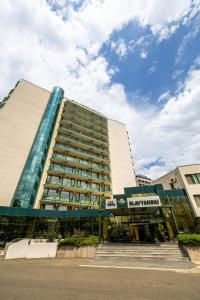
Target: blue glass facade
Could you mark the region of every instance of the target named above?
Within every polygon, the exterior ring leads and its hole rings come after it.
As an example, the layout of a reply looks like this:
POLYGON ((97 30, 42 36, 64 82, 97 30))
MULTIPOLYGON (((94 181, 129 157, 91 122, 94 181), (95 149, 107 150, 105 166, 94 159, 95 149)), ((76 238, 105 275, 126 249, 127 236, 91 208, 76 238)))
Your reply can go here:
POLYGON ((30 151, 26 162, 21 176, 16 189, 13 199, 12 206, 16 207, 31 208, 34 206, 35 199, 40 181, 43 168, 51 139, 55 122, 57 115, 62 99, 64 95, 64 91, 59 87, 55 87, 52 92, 40 124, 30 151))

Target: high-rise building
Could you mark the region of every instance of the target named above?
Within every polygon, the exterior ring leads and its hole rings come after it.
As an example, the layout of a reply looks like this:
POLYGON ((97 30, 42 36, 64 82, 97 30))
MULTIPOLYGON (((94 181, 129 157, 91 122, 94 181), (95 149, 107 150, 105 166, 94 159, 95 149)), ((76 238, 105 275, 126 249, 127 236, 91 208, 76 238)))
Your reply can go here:
POLYGON ((0 113, 0 205, 30 208, 37 208, 63 210, 69 210, 79 208, 101 208, 105 200, 111 198, 113 194, 121 194, 125 187, 136 186, 136 181, 126 126, 120 122, 108 119, 103 115, 85 106, 64 97, 64 92, 61 87, 56 87, 50 92, 22 79, 9 94, 1 106, 0 113))

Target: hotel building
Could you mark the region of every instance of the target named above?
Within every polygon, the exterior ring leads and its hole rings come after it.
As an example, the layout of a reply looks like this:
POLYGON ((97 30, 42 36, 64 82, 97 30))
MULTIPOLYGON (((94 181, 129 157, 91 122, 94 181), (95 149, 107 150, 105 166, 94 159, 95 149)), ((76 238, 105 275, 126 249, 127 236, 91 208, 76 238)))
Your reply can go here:
POLYGON ((107 241, 124 241, 149 242, 169 240, 173 240, 179 232, 194 232, 198 225, 196 221, 199 215, 199 165, 179 167, 174 171, 150 184, 150 180, 139 175, 136 179, 128 135, 126 126, 117 120, 111 120, 98 112, 65 97, 62 88, 56 87, 50 92, 22 79, 1 103, 0 110, 0 234, 0 238, 9 241, 15 238, 41 235, 45 237, 53 225, 62 236, 73 234, 74 230, 86 231, 90 234, 97 234, 107 241))
POLYGON ((3 101, 0 108, 0 206, 9 206, 25 208, 37 208, 53 210, 95 209, 103 207, 106 199, 110 199, 113 193, 118 194, 122 193, 125 187, 136 186, 136 181, 126 126, 120 122, 108 119, 103 115, 85 106, 64 97, 64 92, 62 88, 56 87, 50 92, 22 79, 3 101))

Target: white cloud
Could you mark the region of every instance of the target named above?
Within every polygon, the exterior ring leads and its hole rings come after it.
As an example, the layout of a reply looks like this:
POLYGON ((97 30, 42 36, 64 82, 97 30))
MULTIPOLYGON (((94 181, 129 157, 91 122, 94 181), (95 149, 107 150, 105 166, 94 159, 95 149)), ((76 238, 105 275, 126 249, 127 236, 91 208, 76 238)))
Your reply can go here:
POLYGON ((114 49, 116 54, 121 58, 126 55, 127 55, 129 50, 124 40, 125 39, 119 39, 119 40, 115 42, 113 40, 111 43, 111 49, 114 49))
MULTIPOLYGON (((199 159, 199 143, 196 137, 199 133, 199 102, 200 96, 199 85, 199 74, 197 70, 191 70, 183 91, 177 98, 171 98, 160 112, 153 108, 142 111, 129 103, 123 85, 112 83, 112 76, 117 70, 114 66, 110 67, 105 58, 99 55, 99 50, 104 42, 108 41, 112 33, 121 29, 132 20, 137 20, 143 26, 149 25, 154 35, 160 39, 168 37, 178 27, 178 22, 187 16, 187 23, 189 19, 188 12, 191 2, 187 0, 170 1, 166 0, 146 0, 140 1, 124 0, 118 1, 110 0, 102 1, 98 0, 84 1, 76 11, 74 7, 75 1, 70 1, 66 8, 65 1, 50 0, 52 4, 58 3, 62 8, 60 12, 53 12, 44 0, 39 1, 33 0, 26 1, 22 0, 0 0, 0 9, 3 13, 0 19, 0 80, 1 84, 0 97, 4 96, 21 77, 49 89, 56 85, 63 86, 67 97, 76 100, 94 108, 111 117, 126 123, 130 133, 131 140, 134 145, 135 157, 139 163, 146 160, 154 161, 160 156, 170 168, 181 162, 190 162, 199 159)), ((154 166, 146 174, 154 176, 161 173, 163 168, 154 166)), ((118 51, 122 55, 126 54, 126 45, 121 44, 118 51)), ((146 47, 142 38, 135 42, 142 47, 146 47)), ((141 170, 145 170, 142 163, 140 165, 141 170)))
POLYGON ((166 171, 174 168, 178 165, 190 163, 199 162, 200 160, 200 122, 199 118, 200 112, 200 70, 191 70, 184 84, 184 90, 176 97, 170 98, 161 111, 155 112, 154 116, 150 115, 143 120, 144 124, 149 124, 140 133, 142 137, 136 136, 137 132, 135 134, 135 140, 137 153, 140 153, 138 161, 139 161, 144 157, 151 157, 154 162, 156 153, 157 154, 156 158, 161 157, 166 164, 166 167, 154 166, 147 170, 143 165, 141 168, 144 173, 155 178, 162 174, 166 171), (144 140, 146 146, 144 148, 144 140))
POLYGON ((179 77, 182 73, 183 75, 184 70, 182 69, 177 69, 177 71, 176 69, 172 75, 172 79, 174 80, 178 78, 176 77, 179 77))
POLYGON ((158 97, 158 102, 162 102, 168 100, 170 96, 170 91, 169 90, 165 92, 166 93, 161 94, 159 98, 158 97))
POLYGON ((200 8, 200 3, 199 3, 198 7, 199 9, 197 14, 197 7, 195 10, 196 15, 194 21, 193 19, 193 24, 191 29, 190 30, 183 38, 179 46, 175 60, 176 65, 177 64, 180 63, 183 57, 184 53, 186 50, 187 46, 191 41, 193 39, 198 35, 199 35, 200 31, 200 16, 199 12, 200 8))
POLYGON ((140 54, 140 58, 142 59, 146 59, 148 54, 149 53, 145 50, 143 48, 140 54))
POLYGON ((156 72, 156 71, 158 67, 158 61, 154 60, 156 61, 153 61, 153 63, 151 67, 150 67, 148 71, 148 75, 151 75, 156 72))

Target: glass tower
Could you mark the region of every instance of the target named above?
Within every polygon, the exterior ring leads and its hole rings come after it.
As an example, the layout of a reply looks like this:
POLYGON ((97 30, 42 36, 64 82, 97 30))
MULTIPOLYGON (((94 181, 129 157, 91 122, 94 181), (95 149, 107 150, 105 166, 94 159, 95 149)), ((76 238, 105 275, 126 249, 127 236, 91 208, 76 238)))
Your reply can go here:
POLYGON ((13 207, 33 208, 36 196, 39 185, 42 172, 51 138, 53 130, 60 104, 64 95, 64 91, 59 87, 55 87, 52 92, 44 113, 33 143, 26 162, 19 181, 13 198, 12 205, 13 207))

